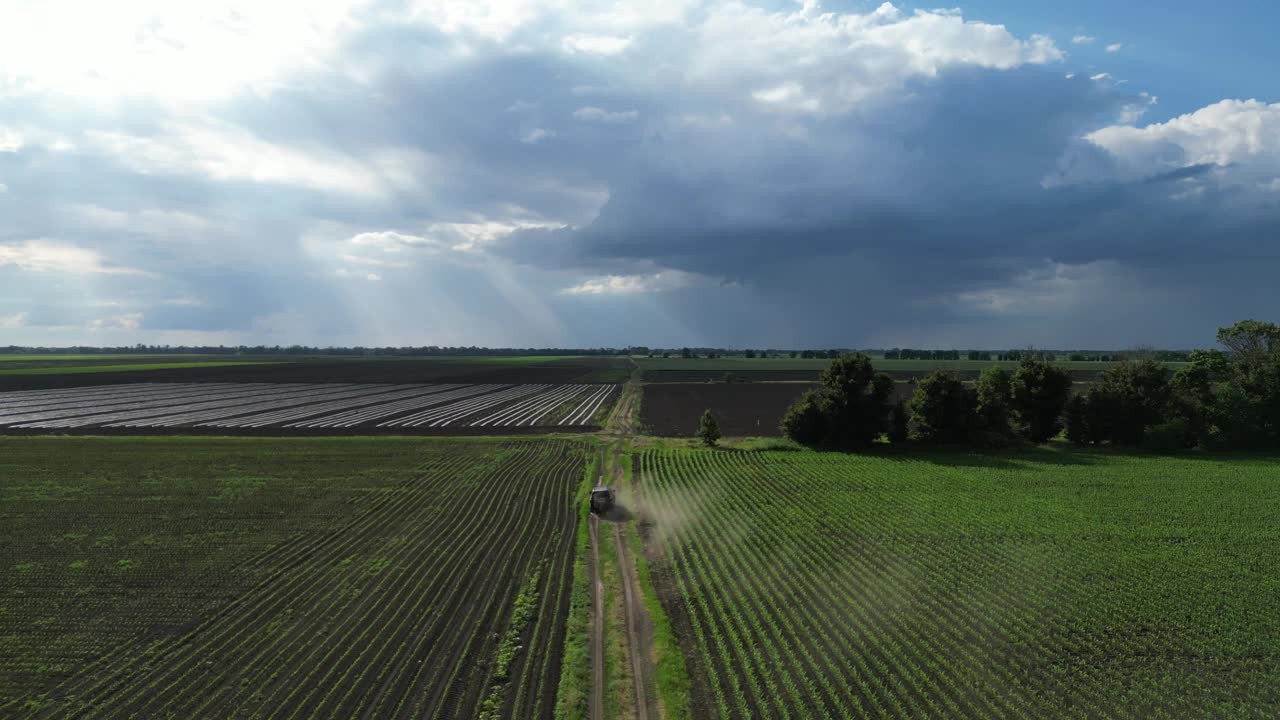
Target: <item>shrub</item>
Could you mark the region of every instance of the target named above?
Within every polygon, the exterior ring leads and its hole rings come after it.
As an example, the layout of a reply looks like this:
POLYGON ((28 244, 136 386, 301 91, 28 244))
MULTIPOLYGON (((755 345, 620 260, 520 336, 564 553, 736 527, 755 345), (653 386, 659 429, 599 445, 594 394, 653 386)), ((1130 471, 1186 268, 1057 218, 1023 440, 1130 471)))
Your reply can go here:
POLYGON ((893 443, 900 443, 905 442, 908 438, 908 427, 909 419, 905 404, 899 399, 891 409, 889 418, 888 439, 893 443))
POLYGON ((803 445, 813 446, 822 444, 827 436, 827 412, 823 409, 824 399, 820 391, 810 389, 788 408, 781 421, 780 428, 786 437, 803 445))
POLYGON ((701 417, 697 437, 700 438, 705 446, 711 447, 716 445, 721 436, 717 418, 710 409, 706 409, 701 417))
POLYGON ((1082 445, 1088 442, 1088 430, 1086 426, 1087 398, 1082 394, 1075 394, 1069 399, 1065 413, 1065 430, 1066 436, 1069 441, 1078 445, 1082 445))
POLYGON ((1189 425, 1186 421, 1179 418, 1156 424, 1146 428, 1143 445, 1156 452, 1169 453, 1185 450, 1191 445, 1192 434, 1189 425))

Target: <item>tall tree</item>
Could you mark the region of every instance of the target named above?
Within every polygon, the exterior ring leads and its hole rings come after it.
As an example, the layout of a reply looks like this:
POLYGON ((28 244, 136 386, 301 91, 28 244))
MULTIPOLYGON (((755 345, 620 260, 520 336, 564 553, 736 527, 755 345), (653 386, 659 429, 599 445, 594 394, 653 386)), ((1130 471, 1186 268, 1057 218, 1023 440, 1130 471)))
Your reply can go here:
POLYGON ((993 446, 1002 446, 1008 443, 1012 435, 1012 414, 1013 404, 1011 375, 1001 366, 990 366, 982 371, 976 385, 976 410, 979 434, 984 445, 993 446))
POLYGON ((783 420, 782 429, 787 436, 803 444, 822 445, 853 450, 873 443, 885 429, 894 382, 887 375, 875 372, 869 357, 862 353, 853 353, 837 358, 822 372, 820 389, 805 394, 789 409, 783 420))
POLYGON ((909 425, 909 435, 912 440, 935 443, 957 443, 971 440, 975 427, 975 414, 976 396, 974 391, 966 387, 954 374, 943 371, 936 371, 917 384, 911 402, 911 415, 909 425))
POLYGON ((1170 399, 1170 370, 1151 355, 1135 359, 1126 359, 1101 374, 1098 384, 1090 394, 1090 402, 1105 402, 1110 416, 1109 431, 1104 439, 1120 445, 1140 445, 1148 428, 1167 419, 1170 399))
POLYGON ((1071 380, 1066 371, 1039 359, 1033 352, 1023 354, 1018 367, 1012 376, 1011 383, 1014 416, 1020 433, 1032 442, 1043 443, 1056 436, 1061 429, 1061 417, 1070 394, 1071 380))

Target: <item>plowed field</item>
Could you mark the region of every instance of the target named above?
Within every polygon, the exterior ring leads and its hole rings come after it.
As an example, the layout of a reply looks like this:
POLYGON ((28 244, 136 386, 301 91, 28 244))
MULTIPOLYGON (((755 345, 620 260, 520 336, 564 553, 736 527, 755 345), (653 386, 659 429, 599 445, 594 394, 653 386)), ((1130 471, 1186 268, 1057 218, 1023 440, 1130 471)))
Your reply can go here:
POLYGON ((483 711, 502 718, 551 718, 559 673, 577 522, 574 498, 584 479, 584 445, 570 441, 431 441, 402 439, 274 440, 183 438, 35 438, 0 440, 0 717, 474 718, 483 711))

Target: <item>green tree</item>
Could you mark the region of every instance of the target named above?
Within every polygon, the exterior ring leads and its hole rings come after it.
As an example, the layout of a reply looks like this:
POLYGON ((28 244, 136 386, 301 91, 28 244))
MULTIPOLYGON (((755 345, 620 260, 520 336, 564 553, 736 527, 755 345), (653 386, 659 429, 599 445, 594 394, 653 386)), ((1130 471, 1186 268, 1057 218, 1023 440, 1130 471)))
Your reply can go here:
POLYGON ((803 445, 816 446, 824 444, 830 434, 828 427, 828 420, 831 413, 826 394, 820 390, 810 390, 801 395, 785 412, 780 424, 780 428, 785 436, 803 445))
POLYGON ((913 440, 931 443, 955 443, 969 441, 974 434, 976 397, 974 391, 966 387, 954 374, 944 371, 936 371, 917 384, 910 405, 909 437, 913 440))
POLYGON ((1252 320, 1246 320, 1218 330, 1217 340, 1230 350, 1227 378, 1215 388, 1216 396, 1212 425, 1231 446, 1251 449, 1280 448, 1280 328, 1274 324, 1252 320))
POLYGON ((1012 382, 1010 374, 1000 366, 992 366, 983 370, 978 379, 976 386, 976 413, 983 444, 990 446, 1002 446, 1007 444, 1012 434, 1012 382))
POLYGON ((701 417, 697 437, 702 440, 704 446, 711 447, 716 445, 721 436, 718 420, 710 408, 706 409, 701 417))
POLYGON ((1217 333, 1217 341, 1231 351, 1233 360, 1241 360, 1247 362, 1257 361, 1280 352, 1280 325, 1254 320, 1245 320, 1228 327, 1220 328, 1217 333))
POLYGON ((787 436, 802 444, 848 449, 862 448, 871 444, 884 432, 889 409, 889 400, 894 388, 893 380, 883 373, 876 373, 868 356, 862 353, 852 353, 836 359, 822 372, 819 390, 806 393, 789 409, 782 422, 782 429, 787 436))
POLYGON ((1011 378, 1012 404, 1018 431, 1031 442, 1042 443, 1057 435, 1061 428, 1061 417, 1070 394, 1071 382, 1067 372, 1036 357, 1035 352, 1022 353, 1019 365, 1011 378))
POLYGON ((1137 359, 1126 359, 1101 374, 1097 386, 1091 391, 1089 402, 1105 403, 1108 416, 1106 436, 1098 437, 1101 433, 1094 432, 1095 441, 1099 439, 1122 445, 1140 445, 1148 428, 1168 420, 1171 393, 1170 372, 1166 366, 1153 357, 1148 356, 1137 359))

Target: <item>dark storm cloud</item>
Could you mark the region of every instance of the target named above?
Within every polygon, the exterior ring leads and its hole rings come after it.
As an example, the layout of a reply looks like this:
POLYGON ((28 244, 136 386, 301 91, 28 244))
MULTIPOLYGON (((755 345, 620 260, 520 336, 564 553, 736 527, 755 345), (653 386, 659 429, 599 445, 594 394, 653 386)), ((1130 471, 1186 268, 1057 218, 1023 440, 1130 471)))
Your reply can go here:
MULTIPOLYGON (((110 261, 146 274, 96 278, 75 309, 58 303, 28 273, 13 281, 30 290, 28 323, 42 317, 39 305, 62 308, 58 323, 89 322, 106 307, 141 313, 144 330, 256 333, 265 324, 306 326, 309 341, 357 336, 375 321, 384 337, 417 330, 424 287, 435 301, 471 295, 452 328, 492 321, 491 335, 515 344, 640 342, 822 344, 965 342, 1088 342, 1093 331, 1118 339, 1126 326, 1164 327, 1152 342, 1181 343, 1208 336, 1201 326, 1185 332, 1154 319, 1160 308, 1208 323, 1233 313, 1263 315, 1280 311, 1262 268, 1275 267, 1280 191, 1258 190, 1270 176, 1241 176, 1233 162, 1207 161, 1169 139, 1133 163, 1088 137, 1152 100, 1111 81, 1068 75, 1044 47, 984 29, 969 49, 925 46, 935 56, 903 57, 906 46, 826 43, 835 25, 802 11, 774 24, 822 31, 795 40, 727 34, 744 47, 708 61, 710 10, 693 14, 684 26, 610 31, 630 44, 625 52, 603 56, 564 49, 572 19, 541 15, 506 36, 406 22, 398 3, 381 3, 322 63, 269 89, 245 90, 190 111, 136 98, 100 104, 44 94, 0 97, 0 110, 38 132, 14 152, 0 152, 1 243, 43 238, 94 250, 110 261), (540 224, 453 250, 466 223, 540 224), (384 231, 409 238, 386 247, 355 246, 353 236, 384 231), (1133 317, 1097 319, 1108 305, 1128 307, 1133 317), (812 50, 819 69, 787 62, 812 50), (543 335, 513 335, 535 325, 543 335)), ((734 9, 723 22, 765 22, 734 9)), ((7 299, 0 320, 19 307, 7 299)))

